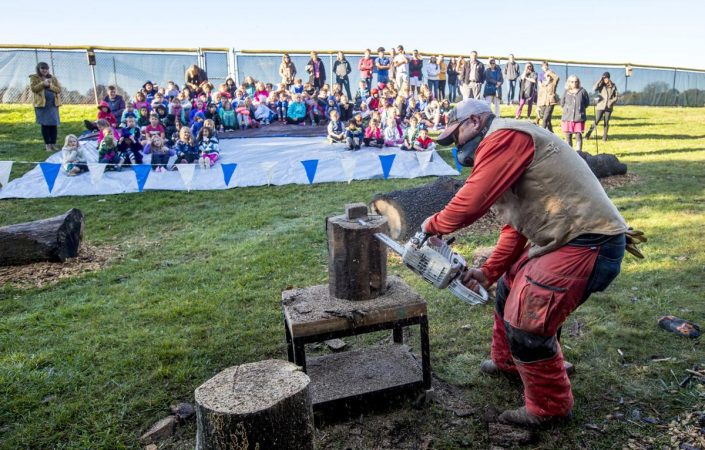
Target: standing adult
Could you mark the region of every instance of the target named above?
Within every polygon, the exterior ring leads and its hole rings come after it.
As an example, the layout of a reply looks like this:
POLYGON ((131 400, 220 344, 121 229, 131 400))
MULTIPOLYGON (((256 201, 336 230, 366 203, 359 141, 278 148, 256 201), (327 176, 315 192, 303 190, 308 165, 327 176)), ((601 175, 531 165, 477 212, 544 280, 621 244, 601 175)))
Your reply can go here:
POLYGON ((562 129, 565 134, 567 143, 573 148, 573 134, 576 138, 576 150, 582 151, 582 134, 585 129, 585 122, 587 118, 586 111, 590 101, 588 93, 581 85, 579 78, 572 74, 567 80, 565 90, 561 99, 562 113, 562 129))
POLYGON ((358 64, 358 68, 360 72, 361 79, 365 81, 368 90, 372 88, 371 84, 372 82, 372 74, 374 66, 374 58, 371 57, 371 51, 369 48, 365 50, 364 55, 360 60, 358 64))
POLYGON ((551 70, 547 61, 542 62, 543 78, 539 85, 537 106, 541 120, 541 126, 546 129, 553 132, 551 120, 554 107, 557 103, 556 89, 560 79, 556 73, 551 70))
POLYGON ((482 99, 482 90, 481 88, 484 81, 485 71, 483 63, 478 60, 476 51, 472 51, 469 60, 465 62, 461 78, 461 94, 463 95, 463 99, 473 98, 478 100, 482 99))
POLYGON ((391 64, 391 60, 385 55, 385 51, 384 47, 378 47, 378 56, 375 60, 375 65, 377 72, 377 83, 379 89, 383 89, 389 80, 389 71, 391 64))
POLYGON ((110 85, 108 88, 108 92, 103 101, 107 103, 119 124, 122 119, 122 115, 125 109, 126 105, 123 97, 117 94, 116 86, 110 85))
POLYGON ((36 122, 41 126, 41 131, 45 146, 46 151, 55 151, 59 148, 56 145, 58 129, 60 122, 59 108, 62 104, 61 99, 61 86, 57 78, 50 74, 50 69, 48 64, 44 62, 39 62, 36 67, 35 72, 37 73, 29 75, 30 83, 30 88, 33 94, 33 104, 35 111, 36 122))
POLYGON ((201 86, 203 83, 208 81, 208 77, 205 71, 195 64, 193 64, 186 70, 185 75, 185 83, 187 87, 188 87, 192 97, 196 95, 201 90, 201 86))
POLYGON ((511 105, 513 103, 515 95, 516 82, 520 75, 520 71, 519 64, 515 62, 513 54, 510 54, 507 62, 502 69, 504 78, 509 82, 508 96, 507 103, 511 105))
POLYGON ((603 141, 607 141, 609 123, 614 106, 618 99, 618 94, 616 85, 611 80, 609 72, 604 72, 601 78, 597 81, 593 87, 593 91, 599 94, 599 98, 595 107, 596 111, 595 120, 588 131, 585 136, 588 140, 600 121, 604 118, 603 129, 603 141))
POLYGON ((480 369, 483 373, 497 375, 501 372, 520 376, 523 383, 525 406, 504 412, 497 417, 500 422, 527 427, 539 427, 569 419, 573 405, 571 385, 558 338, 558 331, 569 315, 595 292, 603 291, 618 276, 627 243, 628 226, 585 162, 558 137, 531 124, 515 120, 494 118, 486 102, 469 99, 456 105, 446 130, 437 140, 440 144, 449 145, 454 142, 463 163, 474 166, 471 175, 443 210, 424 221, 421 230, 432 235, 445 235, 472 224, 492 208, 504 223, 494 252, 479 269, 470 269, 462 281, 472 290, 479 284, 487 288, 497 280, 491 359, 482 363, 480 369))
POLYGON ((340 84, 345 90, 348 99, 352 99, 350 88, 349 73, 351 72, 351 68, 350 64, 342 51, 338 51, 337 55, 336 60, 333 65, 333 71, 335 75, 336 79, 336 83, 340 84))
POLYGON ((447 71, 447 65, 444 60, 444 55, 437 55, 437 63, 439 67, 439 81, 438 86, 439 95, 438 97, 440 101, 446 98, 445 89, 446 91, 447 71))
POLYGON ((310 59, 306 66, 306 70, 309 75, 309 83, 316 89, 320 90, 324 86, 326 78, 325 67, 324 63, 319 59, 316 52, 312 51, 310 54, 310 59))
POLYGON ((294 83, 295 77, 297 72, 295 66, 288 53, 283 53, 282 58, 279 69, 279 74, 281 78, 281 83, 285 85, 286 89, 289 89, 294 83))
POLYGON ((418 50, 414 50, 412 56, 411 60, 409 62, 409 84, 412 91, 415 95, 417 94, 423 78, 423 61, 420 56, 418 50))
POLYGON ((489 66, 485 72, 485 85, 483 95, 486 102, 495 106, 495 114, 498 118, 500 115, 500 103, 501 87, 503 83, 503 78, 502 71, 496 63, 496 61, 493 57, 489 62, 489 66))
POLYGON ((434 99, 439 99, 439 81, 440 67, 437 63, 436 57, 431 55, 429 63, 426 69, 427 78, 429 87, 432 93, 434 99))
POLYGON ((527 118, 531 119, 532 108, 536 98, 537 90, 537 75, 531 62, 528 62, 525 66, 524 71, 520 77, 519 96, 519 104, 515 114, 515 119, 520 119, 522 111, 524 105, 527 104, 527 118))
POLYGON ((397 45, 397 53, 393 60, 393 66, 396 68, 395 79, 397 89, 400 89, 404 81, 408 81, 409 77, 408 66, 409 58, 405 53, 403 45, 397 45))
POLYGON ((456 100, 458 89, 458 81, 459 73, 458 66, 462 60, 462 58, 457 58, 451 57, 448 64, 447 69, 448 96, 448 100, 452 103, 456 100))

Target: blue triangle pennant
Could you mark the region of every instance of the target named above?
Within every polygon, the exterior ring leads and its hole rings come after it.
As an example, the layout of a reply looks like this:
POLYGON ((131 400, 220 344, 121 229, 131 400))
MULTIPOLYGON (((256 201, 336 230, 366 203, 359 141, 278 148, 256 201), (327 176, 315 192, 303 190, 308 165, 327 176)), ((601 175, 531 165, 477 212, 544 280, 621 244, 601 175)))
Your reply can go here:
POLYGON ((310 184, 312 184, 317 170, 318 160, 305 160, 300 162, 304 166, 309 183, 310 184))
POLYGON ((227 187, 228 187, 234 172, 235 171, 237 167, 237 163, 229 163, 225 164, 221 164, 224 180, 226 188, 227 187))
POLYGON ((387 155, 379 155, 379 158, 382 168, 384 180, 388 179, 389 174, 396 156, 395 154, 391 154, 387 155))
POLYGON ((453 147, 452 152, 456 167, 460 175, 462 172, 462 166, 459 161, 457 155, 458 151, 456 147, 453 147))
POLYGON ((144 187, 151 171, 151 164, 139 164, 137 165, 133 165, 132 167, 135 173, 137 183, 139 192, 143 192, 144 187))
POLYGON ((40 167, 48 187, 49 192, 51 193, 54 187, 57 176, 61 167, 61 164, 55 163, 42 162, 38 164, 40 167))

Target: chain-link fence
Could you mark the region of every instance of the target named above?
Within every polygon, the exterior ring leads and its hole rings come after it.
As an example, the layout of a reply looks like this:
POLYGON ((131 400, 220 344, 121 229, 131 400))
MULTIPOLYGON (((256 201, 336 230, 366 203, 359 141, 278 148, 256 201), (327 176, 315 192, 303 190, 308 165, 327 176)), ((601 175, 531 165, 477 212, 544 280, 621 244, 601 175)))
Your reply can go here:
MULTIPOLYGON (((58 47, 22 48, 5 45, 0 47, 0 103, 31 103, 32 96, 28 84, 28 76, 34 72, 36 64, 41 61, 47 62, 64 89, 62 100, 69 104, 94 103, 96 98, 102 99, 108 85, 115 85, 121 95, 130 99, 148 79, 162 86, 173 80, 179 86, 183 84, 185 70, 194 63, 205 69, 210 79, 216 87, 231 75, 239 84, 249 75, 255 79, 276 84, 280 81, 278 73, 282 51, 237 51, 230 49, 176 49, 166 50, 144 49, 95 49, 95 66, 89 66, 87 58, 87 47, 75 48, 58 47)), ((604 71, 609 71, 620 93, 620 104, 671 106, 705 106, 705 70, 629 65, 575 63, 549 60, 552 68, 565 81, 569 75, 577 75, 588 90, 604 71)), ((353 69, 350 75, 350 88, 354 93, 360 79, 357 68, 362 52, 346 52, 346 56, 353 69)), ((309 58, 308 52, 289 52, 298 72, 297 76, 306 80, 305 66, 309 58)), ((336 81, 332 69, 336 52, 324 51, 318 54, 326 66, 328 83, 336 81)), ((506 102, 508 90, 505 82, 503 95, 506 102)), ((517 58, 522 67, 529 59, 517 58)), ((542 61, 531 60, 538 69, 542 61)), ((506 62, 501 59, 497 59, 500 66, 506 62)))

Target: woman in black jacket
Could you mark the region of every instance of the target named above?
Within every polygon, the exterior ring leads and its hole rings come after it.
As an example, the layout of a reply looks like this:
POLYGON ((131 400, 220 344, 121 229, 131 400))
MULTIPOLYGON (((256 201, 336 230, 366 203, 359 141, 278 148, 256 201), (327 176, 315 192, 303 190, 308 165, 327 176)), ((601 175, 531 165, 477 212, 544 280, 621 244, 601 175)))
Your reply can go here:
POLYGON ((574 134, 576 138, 576 150, 582 151, 582 133, 585 131, 586 111, 590 101, 589 95, 585 89, 581 87, 579 78, 572 74, 568 79, 566 85, 566 89, 561 99, 561 105, 563 109, 562 118, 562 129, 565 134, 568 143, 572 148, 573 144, 572 138, 574 134))
POLYGON ((589 139, 599 122, 604 118, 603 129, 603 141, 607 141, 609 123, 614 106, 618 99, 618 95, 616 86, 611 80, 609 72, 604 72, 600 80, 597 81, 593 87, 593 91, 600 95, 595 107, 596 111, 595 120, 588 131, 585 137, 589 139))
POLYGON ((325 83, 326 77, 325 69, 325 65, 318 57, 316 52, 311 52, 311 57, 306 66, 306 71, 309 75, 309 82, 316 90, 320 90, 325 83))

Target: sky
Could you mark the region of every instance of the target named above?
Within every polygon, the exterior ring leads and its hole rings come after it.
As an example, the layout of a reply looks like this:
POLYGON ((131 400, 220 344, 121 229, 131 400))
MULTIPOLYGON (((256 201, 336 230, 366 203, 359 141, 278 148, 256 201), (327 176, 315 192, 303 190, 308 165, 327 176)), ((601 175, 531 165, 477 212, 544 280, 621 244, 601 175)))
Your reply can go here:
POLYGON ((483 1, 457 0, 418 1, 380 0, 373 2, 342 0, 244 2, 240 1, 124 0, 112 2, 118 7, 110 7, 108 2, 78 0, 21 2, 8 0, 3 6, 0 44, 103 45, 137 47, 231 47, 237 49, 306 50, 353 50, 404 45, 407 50, 465 54, 476 49, 480 55, 500 57, 512 53, 521 59, 552 59, 607 63, 626 63, 673 66, 705 69, 705 57, 701 47, 705 42, 705 0, 680 0, 662 1, 644 0, 540 1, 518 0, 483 1))

